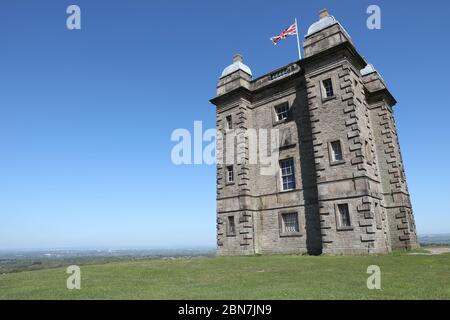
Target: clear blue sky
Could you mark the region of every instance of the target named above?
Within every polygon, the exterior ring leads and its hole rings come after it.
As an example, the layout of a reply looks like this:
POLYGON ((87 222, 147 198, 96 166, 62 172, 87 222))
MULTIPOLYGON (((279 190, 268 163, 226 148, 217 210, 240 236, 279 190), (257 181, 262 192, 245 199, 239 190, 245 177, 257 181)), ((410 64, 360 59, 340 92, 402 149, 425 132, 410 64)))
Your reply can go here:
POLYGON ((265 1, 113 1, 71 0, 44 1, 4 0, 0 7, 0 249, 14 248, 122 246, 215 246, 215 167, 206 165, 176 166, 172 164, 170 135, 175 128, 193 128, 193 120, 202 120, 206 129, 215 126, 215 111, 208 101, 215 93, 216 80, 236 52, 241 53, 256 77, 297 59, 295 38, 286 39, 275 48, 268 39, 298 18, 302 36, 310 24, 317 20, 319 10, 325 7, 343 24, 352 37, 358 49, 382 74, 397 100, 396 115, 403 156, 419 233, 450 232, 449 120, 450 116, 449 45, 448 37, 450 5, 448 1, 265 1), (82 31, 66 30, 66 7, 74 2, 82 9, 82 31), (382 30, 368 31, 366 9, 369 4, 378 4, 382 11, 382 30))

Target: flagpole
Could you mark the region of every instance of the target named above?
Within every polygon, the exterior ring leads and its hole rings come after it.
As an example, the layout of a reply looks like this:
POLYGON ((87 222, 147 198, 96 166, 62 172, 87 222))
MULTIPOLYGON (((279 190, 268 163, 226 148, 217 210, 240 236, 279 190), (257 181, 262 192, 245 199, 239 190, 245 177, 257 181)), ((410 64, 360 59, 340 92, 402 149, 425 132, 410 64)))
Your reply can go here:
POLYGON ((302 59, 300 47, 299 35, 298 35, 299 33, 297 21, 296 17, 295 19, 296 31, 297 42, 298 50, 299 59, 301 60, 302 59))

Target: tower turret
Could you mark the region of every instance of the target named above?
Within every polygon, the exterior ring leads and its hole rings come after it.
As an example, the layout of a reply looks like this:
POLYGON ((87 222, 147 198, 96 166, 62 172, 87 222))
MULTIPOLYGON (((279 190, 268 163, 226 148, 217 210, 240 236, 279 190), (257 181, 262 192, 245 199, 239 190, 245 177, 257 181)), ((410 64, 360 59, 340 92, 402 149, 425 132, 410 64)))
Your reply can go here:
POLYGON ((319 20, 311 25, 309 28, 303 44, 305 58, 309 57, 327 49, 331 48, 345 42, 352 42, 351 38, 347 32, 339 22, 334 17, 330 15, 326 9, 324 9, 319 12, 319 20))

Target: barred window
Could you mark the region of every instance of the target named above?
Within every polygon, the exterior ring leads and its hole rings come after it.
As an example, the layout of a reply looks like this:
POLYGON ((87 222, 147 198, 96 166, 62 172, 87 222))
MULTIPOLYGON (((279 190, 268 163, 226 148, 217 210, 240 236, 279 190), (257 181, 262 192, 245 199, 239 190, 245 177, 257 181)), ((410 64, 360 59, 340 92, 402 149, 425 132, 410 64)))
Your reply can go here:
POLYGON ((401 165, 403 164, 399 164, 398 170, 399 172, 400 177, 403 182, 406 180, 403 166, 401 165))
POLYGON ((295 212, 291 213, 282 213, 282 232, 285 233, 299 232, 298 214, 295 212))
POLYGON ((276 114, 277 118, 277 121, 281 121, 287 119, 289 114, 289 107, 287 103, 280 105, 275 107, 276 114))
POLYGON ((414 220, 412 217, 413 217, 413 214, 411 210, 407 210, 406 214, 407 220, 407 221, 409 228, 410 232, 414 232, 415 227, 414 220))
POLYGON ((232 129, 232 117, 233 116, 230 115, 226 116, 226 129, 232 129))
POLYGON ((331 147, 331 151, 332 161, 339 161, 343 160, 343 157, 341 145, 340 141, 334 141, 330 143, 331 147))
POLYGON ((235 227, 235 221, 234 216, 228 216, 228 227, 227 234, 230 235, 235 235, 236 230, 235 227))
POLYGON ((234 181, 234 170, 233 166, 228 166, 227 169, 227 175, 226 180, 227 178, 227 183, 233 183, 234 181))
POLYGON ((294 166, 294 162, 292 158, 288 159, 282 160, 280 162, 280 167, 282 183, 282 190, 290 190, 295 189, 295 179, 294 166))
POLYGON ((370 144, 366 139, 365 142, 365 151, 367 158, 367 162, 371 163, 373 159, 372 158, 372 153, 371 149, 370 144))
POLYGON ((348 204, 338 204, 338 208, 339 212, 341 226, 345 227, 349 227, 351 226, 351 222, 350 217, 348 204))
POLYGON ((326 98, 333 97, 334 95, 333 87, 332 85, 332 81, 331 79, 327 79, 322 81, 322 86, 324 95, 326 98))
POLYGON ((382 229, 382 219, 380 210, 378 206, 378 203, 375 203, 374 207, 375 215, 375 220, 377 229, 382 229))

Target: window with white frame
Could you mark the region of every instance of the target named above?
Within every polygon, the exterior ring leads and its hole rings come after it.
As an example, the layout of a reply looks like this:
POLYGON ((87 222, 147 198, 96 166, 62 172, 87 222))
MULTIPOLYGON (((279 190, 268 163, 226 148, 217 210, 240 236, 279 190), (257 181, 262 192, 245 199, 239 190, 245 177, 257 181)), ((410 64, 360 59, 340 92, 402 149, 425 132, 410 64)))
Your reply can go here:
POLYGON ((299 232, 299 227, 298 216, 297 212, 293 212, 289 213, 282 213, 281 216, 281 229, 282 233, 294 233, 299 232))
POLYGON ((351 222, 350 217, 349 208, 348 204, 338 204, 338 210, 340 221, 340 226, 343 227, 349 227, 351 226, 351 222))
POLYGON ((277 106, 275 106, 275 109, 277 121, 282 121, 287 119, 289 115, 289 107, 288 103, 285 103, 277 106))
POLYGON ((293 158, 288 158, 290 159, 285 159, 280 161, 280 171, 282 183, 282 189, 283 191, 287 190, 291 190, 295 189, 295 180, 294 163, 293 158))
POLYGON ((228 130, 232 129, 232 117, 233 116, 230 115, 226 116, 226 129, 228 129, 228 130))
POLYGON ((329 98, 334 96, 333 86, 332 84, 332 80, 330 79, 326 79, 322 81, 322 87, 323 97, 325 98, 329 98))
POLYGON ((235 220, 234 216, 228 216, 228 222, 227 226, 228 226, 227 230, 227 234, 232 236, 236 234, 235 221, 235 220))
POLYGON ((341 144, 339 140, 338 140, 330 143, 331 158, 332 162, 338 161, 342 161, 343 160, 343 156, 342 151, 341 144))
POLYGON ((227 183, 233 183, 234 181, 234 170, 233 166, 227 166, 226 171, 226 179, 227 183))

